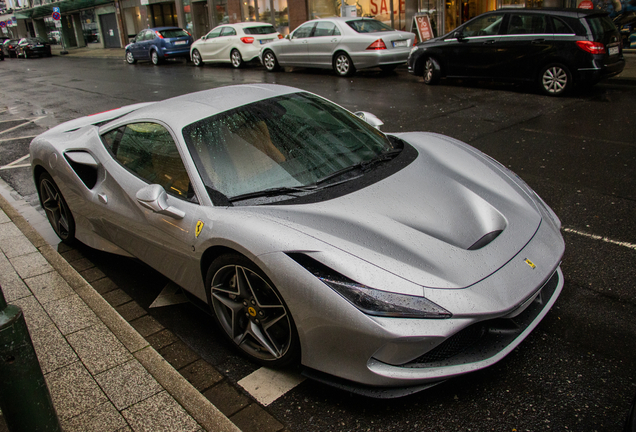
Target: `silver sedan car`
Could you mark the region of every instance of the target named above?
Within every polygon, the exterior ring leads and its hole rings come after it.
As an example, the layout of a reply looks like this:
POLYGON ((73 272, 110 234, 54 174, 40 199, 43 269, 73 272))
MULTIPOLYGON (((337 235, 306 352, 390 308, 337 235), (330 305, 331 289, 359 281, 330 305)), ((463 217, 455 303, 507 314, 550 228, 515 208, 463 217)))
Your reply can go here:
POLYGON ((255 362, 270 366, 303 365, 306 376, 371 396, 400 396, 496 363, 521 343, 549 311, 564 287, 560 264, 564 249, 559 219, 537 194, 512 172, 483 153, 450 137, 429 133, 381 133, 377 117, 363 112, 354 114, 314 94, 286 86, 257 84, 223 87, 156 102, 128 106, 61 124, 34 139, 30 148, 32 170, 42 206, 59 237, 66 242, 78 240, 94 248, 142 260, 208 305, 228 343, 255 362))
POLYGON ((293 66, 332 69, 339 75, 344 76, 353 75, 357 69, 379 67, 385 71, 389 71, 406 62, 415 37, 413 33, 395 30, 380 21, 368 18, 335 18, 312 20, 303 24, 282 40, 273 42, 262 48, 260 55, 261 61, 268 71, 276 71, 285 66, 293 66))

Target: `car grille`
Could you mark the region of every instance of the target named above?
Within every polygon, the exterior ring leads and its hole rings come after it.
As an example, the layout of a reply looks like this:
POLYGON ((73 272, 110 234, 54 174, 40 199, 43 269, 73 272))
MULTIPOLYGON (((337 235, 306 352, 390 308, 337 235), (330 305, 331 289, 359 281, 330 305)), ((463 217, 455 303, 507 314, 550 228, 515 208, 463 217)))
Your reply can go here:
POLYGON ((540 290, 537 296, 523 312, 514 318, 499 318, 476 323, 458 332, 430 351, 405 365, 403 367, 423 368, 449 366, 479 361, 492 357, 512 343, 534 320, 538 316, 554 293, 560 280, 556 271, 540 290))

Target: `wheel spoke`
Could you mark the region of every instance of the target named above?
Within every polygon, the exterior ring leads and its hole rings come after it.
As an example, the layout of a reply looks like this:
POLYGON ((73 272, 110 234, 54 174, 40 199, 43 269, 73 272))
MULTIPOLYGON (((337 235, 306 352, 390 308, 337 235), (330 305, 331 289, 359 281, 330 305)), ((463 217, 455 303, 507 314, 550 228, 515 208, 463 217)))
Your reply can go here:
POLYGON ((252 322, 250 322, 248 333, 254 337, 255 341, 263 348, 267 351, 275 358, 280 358, 281 354, 280 350, 273 344, 273 342, 267 333, 262 330, 259 326, 252 322))
POLYGON ((230 328, 225 328, 229 333, 231 338, 235 340, 239 337, 243 338, 245 334, 245 329, 241 328, 241 323, 243 304, 218 293, 213 293, 213 297, 226 308, 226 311, 229 312, 230 316, 225 315, 225 325, 230 328))

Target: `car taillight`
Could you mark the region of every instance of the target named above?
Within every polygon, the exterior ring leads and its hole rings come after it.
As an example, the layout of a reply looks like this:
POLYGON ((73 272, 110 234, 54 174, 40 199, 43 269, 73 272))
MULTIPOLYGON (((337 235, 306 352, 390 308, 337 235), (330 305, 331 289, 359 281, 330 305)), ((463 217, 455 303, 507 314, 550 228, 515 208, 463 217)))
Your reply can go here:
POLYGON ((382 39, 378 39, 366 48, 368 50, 380 50, 387 49, 387 48, 383 40, 382 39))
POLYGON ((161 35, 159 31, 155 31, 156 36, 161 39, 164 39, 163 35, 161 35))
POLYGON ((285 38, 284 37, 282 34, 278 34, 278 38, 281 39, 285 38))
POLYGON ((254 37, 241 37, 240 39, 243 43, 250 44, 254 42, 254 37))
POLYGON ((584 41, 576 41, 576 45, 581 49, 589 53, 596 54, 605 54, 606 50, 604 44, 598 42, 584 41))

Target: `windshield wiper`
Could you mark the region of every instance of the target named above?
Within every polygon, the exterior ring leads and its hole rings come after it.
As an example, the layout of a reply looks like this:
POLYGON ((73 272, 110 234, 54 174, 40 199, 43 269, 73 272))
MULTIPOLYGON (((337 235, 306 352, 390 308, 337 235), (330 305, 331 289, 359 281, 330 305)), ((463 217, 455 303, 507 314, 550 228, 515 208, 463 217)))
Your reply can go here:
POLYGON ((252 198, 273 196, 291 194, 301 192, 305 192, 314 191, 319 188, 314 184, 305 186, 279 187, 271 188, 253 192, 242 194, 229 198, 229 202, 244 200, 252 198))
POLYGON ((352 171, 359 169, 366 172, 375 165, 379 164, 379 163, 391 160, 403 150, 401 148, 387 151, 376 156, 369 160, 360 162, 355 164, 336 171, 328 175, 317 180, 315 183, 317 185, 346 173, 352 171))

